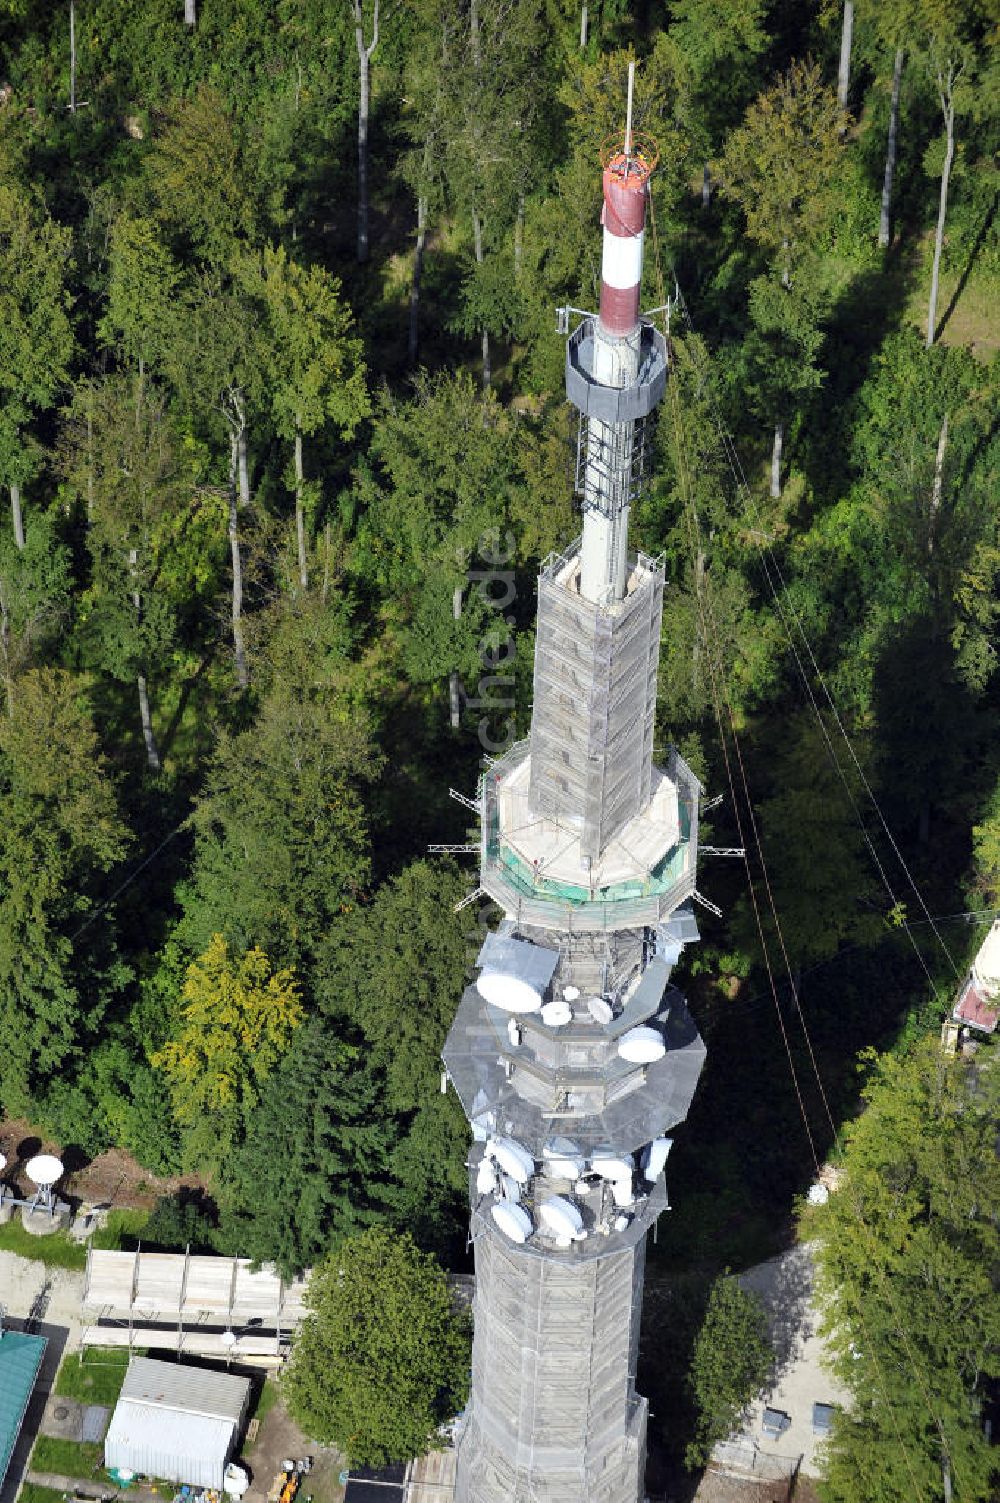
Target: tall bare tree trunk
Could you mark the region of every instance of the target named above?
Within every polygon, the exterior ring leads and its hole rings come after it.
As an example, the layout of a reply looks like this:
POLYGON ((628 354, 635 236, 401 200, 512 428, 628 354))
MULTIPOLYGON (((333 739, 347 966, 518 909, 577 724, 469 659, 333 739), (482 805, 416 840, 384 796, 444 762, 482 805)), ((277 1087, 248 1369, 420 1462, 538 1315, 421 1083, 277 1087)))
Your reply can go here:
MULTIPOLYGON (((461 720, 461 694, 462 688, 460 675, 458 670, 452 670, 449 680, 450 714, 451 729, 456 731, 460 728, 461 720)), ((461 619, 463 603, 463 585, 457 585, 453 592, 453 619, 457 621, 461 619)))
POLYGON ((379 41, 379 12, 380 0, 375 0, 373 14, 373 31, 371 43, 365 45, 362 0, 353 0, 356 45, 359 67, 357 244, 356 257, 359 263, 367 262, 369 252, 368 154, 369 150, 368 138, 370 106, 370 63, 379 41))
POLYGON ((890 242, 892 193, 896 160, 899 107, 904 56, 904 49, 898 48, 895 55, 893 74, 884 176, 881 202, 880 223, 878 242, 880 248, 886 249, 890 242))
POLYGON ((940 266, 947 210, 950 179, 955 149, 954 129, 953 68, 949 63, 947 78, 938 77, 939 94, 946 130, 946 149, 941 179, 938 220, 936 230, 928 313, 926 348, 931 348, 936 338, 936 312, 938 299, 940 266))
POLYGON ((302 432, 297 430, 294 442, 295 491, 295 514, 298 560, 300 584, 303 590, 308 589, 308 582, 303 491, 304 487, 303 452, 302 432))
POLYGON ((581 8, 580 41, 580 51, 586 48, 588 40, 588 24, 589 20, 587 0, 583 0, 581 8))
POLYGON ((419 309, 422 275, 426 242, 427 196, 419 196, 417 206, 417 231, 413 269, 411 283, 408 340, 408 361, 411 366, 415 365, 417 359, 419 340, 419 309))
POLYGON ((242 508, 248 508, 250 501, 250 493, 246 429, 244 425, 240 427, 238 442, 238 463, 239 503, 242 508))
MULTIPOLYGON (((491 388, 491 364, 489 335, 485 325, 481 330, 481 342, 483 367, 482 372, 482 384, 484 392, 491 388)), ((484 255, 482 223, 477 207, 474 206, 472 212, 475 257, 477 265, 481 267, 484 261, 484 255)))
POLYGON ((937 521, 943 495, 943 472, 949 432, 949 415, 946 410, 939 434, 929 512, 927 550, 929 556, 933 553, 937 521))
POLYGON ((240 689, 246 689, 250 683, 244 644, 242 624, 242 566, 239 541, 237 472, 238 468, 239 434, 233 430, 231 437, 229 488, 229 511, 228 532, 231 552, 232 574, 232 603, 231 614, 237 681, 240 689))
POLYGON ((838 77, 838 89, 837 94, 838 102, 842 109, 846 109, 849 91, 854 12, 854 0, 845 0, 843 12, 842 33, 838 77))
POLYGON ((23 550, 25 545, 20 489, 19 482, 10 482, 10 494, 14 535, 16 544, 19 550, 23 550))
MULTIPOLYGON (((137 686, 141 723, 149 769, 154 772, 161 771, 161 762, 153 728, 146 676, 141 670, 137 675, 137 686)), ((137 622, 141 619, 142 608, 140 591, 136 586, 132 596, 137 622)), ((134 582, 137 570, 138 551, 134 548, 129 551, 129 569, 134 582)))
POLYGON ((196 0, 184 0, 184 19, 185 25, 192 28, 195 27, 197 18, 196 13, 196 0))
POLYGON ((8 717, 13 715, 13 680, 10 657, 10 625, 5 582, 0 579, 0 652, 2 652, 4 681, 8 717))
POLYGON ((780 421, 775 424, 773 440, 770 476, 770 495, 772 499, 779 499, 781 495, 781 463, 783 446, 784 426, 780 421))
POLYGON ((71 115, 76 113, 76 72, 77 62, 75 28, 75 11, 74 0, 69 0, 69 26, 70 48, 70 95, 69 108, 71 115))

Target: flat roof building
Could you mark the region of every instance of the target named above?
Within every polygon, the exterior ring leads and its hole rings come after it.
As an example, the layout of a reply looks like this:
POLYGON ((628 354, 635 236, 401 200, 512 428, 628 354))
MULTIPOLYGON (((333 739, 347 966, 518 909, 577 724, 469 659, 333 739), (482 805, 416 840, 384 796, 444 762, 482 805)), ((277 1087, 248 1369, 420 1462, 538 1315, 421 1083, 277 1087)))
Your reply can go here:
POLYGON ((226 1463, 233 1457, 249 1404, 250 1380, 232 1374, 143 1358, 132 1358, 105 1440, 105 1465, 110 1469, 140 1473, 177 1483, 221 1490, 226 1463))

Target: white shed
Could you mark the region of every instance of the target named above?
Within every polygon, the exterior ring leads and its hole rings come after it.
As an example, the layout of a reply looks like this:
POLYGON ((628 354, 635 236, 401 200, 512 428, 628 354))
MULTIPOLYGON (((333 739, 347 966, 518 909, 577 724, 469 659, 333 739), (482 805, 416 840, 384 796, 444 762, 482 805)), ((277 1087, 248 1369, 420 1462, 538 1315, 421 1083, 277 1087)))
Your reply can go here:
POLYGON ((234 1453, 249 1403, 250 1381, 232 1374, 144 1358, 132 1359, 105 1440, 105 1465, 178 1483, 222 1490, 224 1468, 234 1453))

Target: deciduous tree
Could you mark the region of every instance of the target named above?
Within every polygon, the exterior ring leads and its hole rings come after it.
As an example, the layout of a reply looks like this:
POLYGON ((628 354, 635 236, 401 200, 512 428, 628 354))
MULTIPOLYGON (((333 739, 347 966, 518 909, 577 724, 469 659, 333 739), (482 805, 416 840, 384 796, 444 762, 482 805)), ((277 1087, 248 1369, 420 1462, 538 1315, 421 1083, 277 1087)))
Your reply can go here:
POLYGON ((355 1237, 312 1272, 307 1299, 311 1311, 296 1334, 283 1386, 292 1414, 305 1430, 324 1444, 336 1444, 351 1463, 378 1465, 419 1455, 438 1443, 438 1427, 462 1409, 467 1393, 470 1346, 468 1317, 455 1310, 444 1273, 432 1256, 420 1252, 408 1236, 371 1229, 355 1237))

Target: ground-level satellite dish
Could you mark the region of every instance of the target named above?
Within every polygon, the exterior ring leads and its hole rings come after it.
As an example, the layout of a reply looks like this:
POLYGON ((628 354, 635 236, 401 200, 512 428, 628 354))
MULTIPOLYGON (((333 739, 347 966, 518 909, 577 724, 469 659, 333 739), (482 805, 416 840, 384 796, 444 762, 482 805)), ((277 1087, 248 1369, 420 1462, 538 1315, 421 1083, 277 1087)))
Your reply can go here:
POLYGON ((42 1154, 34 1157, 26 1164, 25 1171, 29 1179, 39 1188, 45 1190, 50 1189, 60 1178, 65 1170, 61 1160, 50 1154, 42 1154))
POLYGON ((663 1057, 667 1050, 662 1036, 656 1029, 646 1026, 639 1026, 628 1031, 620 1040, 618 1046, 618 1055, 624 1059, 636 1063, 651 1063, 663 1057))
POLYGON ((541 994, 526 981, 518 977, 500 972, 484 972, 477 980, 477 988, 487 1003, 513 1013, 536 1013, 542 1006, 541 994))
POLYGON ((495 1224, 515 1243, 525 1243, 532 1233, 534 1225, 528 1212, 520 1205, 503 1202, 499 1202, 492 1205, 491 1212, 495 1224))

